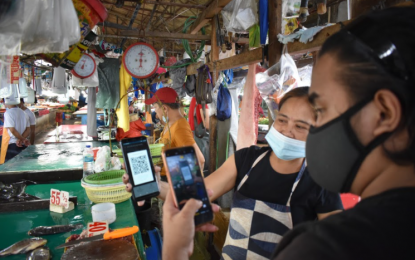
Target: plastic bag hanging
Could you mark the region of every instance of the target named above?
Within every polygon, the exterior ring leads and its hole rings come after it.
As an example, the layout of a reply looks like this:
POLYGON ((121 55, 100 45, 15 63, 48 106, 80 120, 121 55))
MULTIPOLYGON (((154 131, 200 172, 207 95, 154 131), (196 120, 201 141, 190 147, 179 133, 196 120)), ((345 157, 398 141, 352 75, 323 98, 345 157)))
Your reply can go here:
POLYGON ((53 93, 58 94, 66 94, 67 92, 67 84, 66 80, 65 69, 61 67, 56 67, 58 68, 54 68, 53 74, 53 78, 51 86, 52 90, 53 93))
POLYGON ((13 94, 12 90, 12 86, 10 83, 9 74, 10 76, 10 63, 0 60, 0 98, 4 98, 8 97, 13 94))
POLYGON ((271 112, 272 118, 275 119, 276 113, 278 109, 278 105, 280 100, 284 95, 286 93, 294 88, 296 88, 300 82, 298 71, 295 63, 291 56, 288 53, 286 46, 284 46, 280 61, 265 72, 256 74, 256 78, 255 79, 257 87, 263 99, 266 103, 268 107, 271 112))
POLYGON ((23 98, 28 97, 27 84, 26 80, 23 78, 19 78, 19 82, 18 86, 19 86, 20 97, 23 98))
POLYGON ((36 103, 35 102, 35 94, 34 90, 28 87, 27 90, 28 94, 27 98, 24 98, 24 102, 30 104, 36 103))
POLYGON ((23 12, 25 4, 30 1, 4 1, 2 0, 0 14, 1 12, 0 21, 0 55, 18 55, 20 51, 20 43, 23 32, 23 22, 25 17, 23 12))
POLYGON ((238 33, 245 32, 252 26, 258 22, 257 5, 256 1, 252 0, 234 0, 222 9, 221 13, 223 18, 223 23, 226 28, 226 30, 231 32, 238 33))
POLYGON ((16 105, 20 104, 20 97, 18 88, 18 84, 11 84, 12 86, 12 95, 9 95, 11 96, 5 98, 5 104, 8 105, 16 105))

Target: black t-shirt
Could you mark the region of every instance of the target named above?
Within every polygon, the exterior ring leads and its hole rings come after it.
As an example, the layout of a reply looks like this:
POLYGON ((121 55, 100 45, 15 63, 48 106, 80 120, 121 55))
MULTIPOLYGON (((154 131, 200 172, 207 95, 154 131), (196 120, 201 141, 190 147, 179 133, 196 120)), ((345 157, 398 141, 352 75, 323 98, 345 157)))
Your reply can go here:
MULTIPOLYGON (((298 173, 286 174, 281 174, 272 169, 270 162, 271 150, 253 169, 247 180, 240 189, 239 192, 246 197, 271 203, 275 203, 283 205, 287 203, 292 188, 298 173)), ((333 193, 325 190, 316 184, 311 178, 306 169, 291 199, 291 209, 293 224, 294 226, 305 221, 311 221, 317 219, 317 213, 326 213, 337 210, 343 209, 342 203, 339 194, 333 193)), ((251 147, 239 150, 235 153, 235 161, 238 173, 235 186, 236 189, 257 158, 263 153, 271 148, 267 147, 260 148, 256 146, 251 147)))
POLYGON ((377 260, 408 259, 415 259, 415 248, 414 244, 415 228, 415 188, 401 188, 388 191, 363 200, 353 208, 314 223, 305 223, 298 226, 286 234, 280 243, 272 259, 279 260, 301 260, 305 259, 310 260, 360 260, 373 259, 377 260))

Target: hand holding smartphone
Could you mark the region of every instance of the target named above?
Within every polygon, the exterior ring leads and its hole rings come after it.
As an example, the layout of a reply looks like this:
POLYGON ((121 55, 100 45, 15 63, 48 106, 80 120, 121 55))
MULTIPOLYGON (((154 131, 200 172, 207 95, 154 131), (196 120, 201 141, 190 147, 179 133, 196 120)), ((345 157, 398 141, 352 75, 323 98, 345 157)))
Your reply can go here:
POLYGON ((203 205, 197 212, 194 219, 196 226, 212 221, 213 217, 212 209, 205 186, 202 173, 200 168, 200 164, 197 158, 196 153, 193 147, 181 147, 183 148, 178 148, 166 150, 162 155, 167 176, 169 182, 176 207, 182 209, 187 200, 193 198, 202 201, 203 205))
POLYGON ((149 146, 146 137, 139 137, 135 138, 125 139, 121 140, 121 147, 126 168, 126 171, 129 176, 129 180, 132 186, 132 194, 133 198, 136 202, 151 198, 159 195, 159 187, 156 179, 155 172, 151 157, 149 146))

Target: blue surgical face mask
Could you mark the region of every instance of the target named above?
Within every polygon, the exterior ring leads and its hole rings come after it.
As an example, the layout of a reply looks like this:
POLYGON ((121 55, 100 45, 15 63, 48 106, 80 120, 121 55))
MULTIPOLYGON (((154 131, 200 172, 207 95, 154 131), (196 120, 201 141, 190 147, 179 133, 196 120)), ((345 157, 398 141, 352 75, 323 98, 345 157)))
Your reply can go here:
POLYGON ((162 119, 164 123, 168 123, 168 117, 165 117, 163 114, 162 119))
POLYGON ((288 161, 296 159, 305 157, 305 145, 306 145, 305 141, 296 140, 285 136, 279 132, 272 126, 265 138, 275 154, 280 159, 288 161))

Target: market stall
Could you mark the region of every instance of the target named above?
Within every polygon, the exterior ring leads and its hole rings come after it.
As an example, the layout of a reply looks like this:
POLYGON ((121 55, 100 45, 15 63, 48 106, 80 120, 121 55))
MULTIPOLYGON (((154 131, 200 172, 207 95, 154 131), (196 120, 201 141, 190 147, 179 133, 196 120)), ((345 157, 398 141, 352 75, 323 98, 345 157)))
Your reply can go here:
POLYGON ((108 144, 101 142, 78 142, 74 143, 66 143, 43 145, 32 145, 27 148, 20 154, 6 163, 0 166, 0 172, 1 180, 6 183, 16 182, 22 180, 40 181, 79 180, 82 178, 83 157, 82 153, 86 145, 90 145, 93 147, 100 147, 108 144))
MULTIPOLYGON (((92 203, 85 194, 85 190, 81 186, 79 181, 71 181, 59 182, 48 184, 44 184, 28 185, 25 192, 41 199, 50 199, 50 189, 55 189, 69 192, 69 197, 77 196, 77 204, 74 210, 63 214, 59 213, 51 212, 47 209, 35 209, 24 211, 0 213, 0 227, 8 237, 0 240, 0 248, 5 248, 16 242, 30 238, 28 231, 40 226, 69 225, 82 225, 85 229, 89 222, 93 222, 91 212, 92 203)), ((116 204, 116 221, 108 226, 111 229, 116 229, 130 227, 138 225, 134 212, 134 208, 131 204, 130 200, 116 204)), ((64 243, 66 239, 72 235, 81 233, 82 229, 53 235, 41 236, 47 240, 46 246, 49 248, 52 258, 50 259, 61 259, 65 249, 56 249, 56 247, 64 243)), ((143 246, 142 238, 139 232, 134 235, 134 245, 138 250, 141 259, 146 259, 143 246)), ((22 259, 22 255, 14 255, 3 258, 9 260, 18 259, 22 259)), ((93 255, 85 256, 93 258, 93 255)))
MULTIPOLYGON (((203 178, 212 174, 239 150, 256 145, 263 147, 269 146, 266 137, 272 128, 281 100, 287 92, 310 84, 312 70, 322 44, 359 14, 378 7, 372 0, 361 6, 362 1, 323 0, 319 1, 249 0, 186 1, 158 1, 84 0, 62 1, 48 12, 26 0, 26 7, 18 6, 10 12, 15 28, 9 28, 0 20, 0 40, 13 36, 9 45, 0 47, 0 67, 0 95, 8 106, 15 106, 20 98, 33 105, 28 108, 36 114, 36 132, 41 132, 51 126, 60 125, 51 130, 43 145, 32 145, 0 167, 0 180, 5 183, 14 183, 24 180, 42 183, 29 185, 25 193, 48 200, 50 188, 68 191, 70 196, 77 196, 77 204, 74 210, 63 215, 54 214, 45 209, 22 212, 0 213, 0 226, 10 237, 0 243, 0 249, 27 237, 27 231, 41 225, 91 223, 91 202, 86 196, 83 186, 90 176, 108 176, 109 182, 121 180, 122 153, 116 143, 124 139, 145 136, 151 151, 149 161, 166 169, 161 159, 161 149, 175 148, 172 135, 187 137, 184 147, 195 143, 204 158, 203 178), (61 125, 63 118, 81 118, 81 125, 61 125), (186 126, 174 132, 169 123, 176 119, 186 126), (42 22, 32 24, 26 18, 33 7, 31 16, 42 22), (155 96, 158 91, 169 93, 163 96, 155 96), (110 176, 113 170, 120 171, 116 177, 110 176), (54 18, 58 20, 54 26, 49 26, 54 18), (30 101, 27 90, 33 94, 30 101), (13 31, 21 32, 16 38, 13 31), (40 104, 34 104, 36 98, 40 104)), ((217 199, 225 214, 218 213, 214 222, 221 227, 215 238, 195 240, 195 252, 193 259, 208 258, 201 256, 221 254, 228 227, 234 189, 217 199), (208 246, 216 248, 208 253, 208 246)), ((128 200, 116 205, 117 221, 109 226, 113 229, 136 225, 138 215, 135 201, 128 200)), ((161 259, 159 249, 153 256, 146 250, 152 246, 147 231, 160 234, 157 228, 146 226, 143 240, 140 233, 134 236, 140 258, 161 259)), ((55 249, 73 232, 47 237, 53 258, 59 259, 64 251, 55 249)), ((343 204, 353 207, 360 199, 343 195, 343 204)), ((135 159, 135 167, 149 170, 141 159, 135 159)), ((98 181, 92 184, 103 188, 110 184, 98 181)), ((160 215, 150 211, 148 218, 160 219, 160 215)), ((386 1, 389 6, 397 1, 386 1)), ((17 255, 6 259, 18 259, 17 255)))

